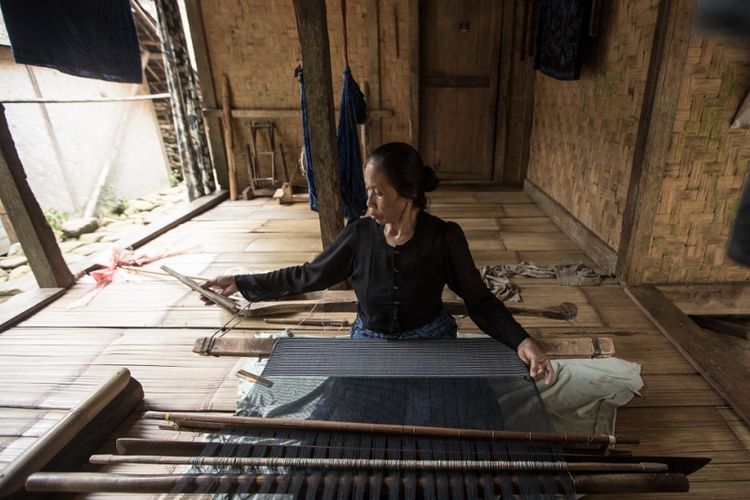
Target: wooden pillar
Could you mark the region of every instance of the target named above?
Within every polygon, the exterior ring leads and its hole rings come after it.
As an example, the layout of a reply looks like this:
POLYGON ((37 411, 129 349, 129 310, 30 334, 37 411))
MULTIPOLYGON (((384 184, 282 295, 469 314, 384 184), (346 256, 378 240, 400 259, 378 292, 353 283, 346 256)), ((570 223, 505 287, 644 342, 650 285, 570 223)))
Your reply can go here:
POLYGON ((409 89, 410 93, 409 112, 409 143, 418 150, 419 144, 420 82, 420 43, 419 0, 408 0, 409 46, 409 89))
POLYGON ((620 242, 616 274, 626 283, 634 285, 643 283, 643 270, 652 238, 654 216, 658 207, 667 157, 672 138, 679 94, 687 56, 693 16, 695 8, 693 0, 660 0, 659 8, 637 137, 620 242))
POLYGON ((6 210, 1 200, 0 201, 0 221, 11 244, 19 241, 16 234, 6 210))
MULTIPOLYGON (((198 79, 201 91, 202 105, 206 109, 213 109, 217 107, 218 101, 214 84, 212 70, 203 22, 200 0, 186 0, 185 2, 190 34, 196 60, 198 79)), ((205 114, 206 125, 211 158, 219 185, 224 189, 229 189, 228 165, 222 136, 221 118, 215 115, 205 114)))
MULTIPOLYGON (((368 64, 367 101, 369 109, 380 109, 381 105, 380 74, 379 26, 379 21, 378 0, 368 0, 367 5, 368 27, 367 33, 368 53, 368 64)), ((382 142, 381 125, 381 119, 376 117, 371 116, 367 126, 367 140, 365 146, 364 157, 370 154, 374 148, 378 147, 382 142)), ((394 10, 394 23, 397 21, 394 10)))
POLYGON ((332 242, 343 227, 335 125, 330 56, 325 0, 293 0, 302 55, 312 158, 318 202, 321 235, 324 248, 332 242))
POLYGON ((52 230, 47 223, 43 213, 31 190, 11 136, 5 114, 4 106, 0 103, 0 197, 38 283, 40 288, 66 288, 74 284, 75 280, 65 262, 52 230))

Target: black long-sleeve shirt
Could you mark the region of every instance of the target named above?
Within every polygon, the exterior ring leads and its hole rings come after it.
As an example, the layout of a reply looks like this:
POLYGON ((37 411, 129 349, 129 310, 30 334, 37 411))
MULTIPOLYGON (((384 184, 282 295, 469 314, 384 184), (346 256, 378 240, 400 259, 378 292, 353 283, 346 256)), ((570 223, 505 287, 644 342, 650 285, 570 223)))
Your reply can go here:
POLYGON ((358 299, 358 313, 366 328, 390 335, 422 326, 435 319, 443 307, 441 296, 445 284, 464 300, 471 318, 485 333, 515 349, 528 335, 514 319, 502 302, 492 295, 481 279, 473 261, 463 231, 456 223, 444 221, 426 212, 420 212, 412 240, 392 248, 386 241, 383 228, 370 218, 360 219, 348 225, 338 236, 335 241, 311 262, 266 273, 236 276, 237 287, 249 302, 277 299, 296 294, 325 289, 348 278, 358 299))

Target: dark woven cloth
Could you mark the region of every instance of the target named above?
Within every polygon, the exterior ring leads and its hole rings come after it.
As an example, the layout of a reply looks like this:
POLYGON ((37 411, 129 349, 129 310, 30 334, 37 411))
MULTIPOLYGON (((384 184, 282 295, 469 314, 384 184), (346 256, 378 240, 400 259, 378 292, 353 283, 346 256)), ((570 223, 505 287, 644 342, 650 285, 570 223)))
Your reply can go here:
POLYGON ((579 80, 581 64, 582 50, 587 32, 587 24, 590 12, 590 0, 539 0, 538 7, 537 37, 535 67, 548 76, 561 80, 579 80))
POLYGON ((128 0, 0 0, 0 4, 10 40, 15 63, 49 67, 71 75, 125 83, 141 83, 142 77, 140 51, 136 30, 128 0))
POLYGON ((728 256, 738 263, 746 266, 750 266, 750 182, 746 187, 740 203, 727 252, 728 256))

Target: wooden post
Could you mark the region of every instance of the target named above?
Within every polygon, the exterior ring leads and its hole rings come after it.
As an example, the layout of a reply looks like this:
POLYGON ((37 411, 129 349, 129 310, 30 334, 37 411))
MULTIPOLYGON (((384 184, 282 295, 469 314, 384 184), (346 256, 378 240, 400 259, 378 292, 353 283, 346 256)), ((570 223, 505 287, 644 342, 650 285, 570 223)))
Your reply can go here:
MULTIPOLYGON (((211 64, 204 28, 200 0, 186 0, 185 4, 190 34, 196 60, 198 80, 201 90, 202 104, 204 108, 217 108, 217 99, 213 79, 211 64)), ((224 189, 229 189, 228 167, 219 116, 206 114, 205 118, 210 152, 218 183, 224 189)))
POLYGON ((673 134, 673 128, 684 67, 688 53, 694 6, 692 0, 662 0, 659 4, 656 27, 638 131, 621 234, 616 275, 629 284, 634 285, 643 283, 643 268, 650 245, 655 214, 658 207, 666 161, 673 134))
POLYGON ((3 203, 40 288, 68 288, 76 282, 68 268, 52 231, 48 224, 40 207, 31 190, 11 136, 3 107, 0 103, 0 199, 3 203))
POLYGON ((233 149, 233 132, 231 119, 230 90, 228 76, 224 73, 222 81, 222 126, 224 137, 224 142, 226 153, 226 158, 228 169, 228 182, 229 186, 230 200, 234 201, 238 199, 238 194, 236 172, 233 149))
POLYGON ((330 56, 325 0, 293 0, 304 68, 304 77, 310 133, 311 151, 318 201, 321 236, 324 248, 334 240, 343 227, 335 125, 330 56))
POLYGON ((420 83, 420 43, 419 0, 408 0, 409 45, 409 88, 410 92, 409 113, 409 128, 410 136, 408 142, 417 149, 419 149, 419 143, 420 83))
MULTIPOLYGON (((380 92, 380 76, 379 72, 380 68, 378 0, 368 0, 367 4, 368 26, 367 36, 368 50, 368 66, 367 101, 369 109, 379 109, 381 105, 380 92)), ((382 142, 381 127, 381 122, 379 118, 370 116, 369 123, 364 127, 368 129, 366 135, 367 139, 364 154, 365 157, 371 153, 372 149, 379 146, 382 142)), ((395 25, 396 35, 399 27, 395 25)), ((397 21, 394 14, 394 23, 397 21)))
POLYGON ((18 242, 18 239, 12 224, 5 208, 1 200, 0 201, 0 220, 8 238, 11 244, 18 242))

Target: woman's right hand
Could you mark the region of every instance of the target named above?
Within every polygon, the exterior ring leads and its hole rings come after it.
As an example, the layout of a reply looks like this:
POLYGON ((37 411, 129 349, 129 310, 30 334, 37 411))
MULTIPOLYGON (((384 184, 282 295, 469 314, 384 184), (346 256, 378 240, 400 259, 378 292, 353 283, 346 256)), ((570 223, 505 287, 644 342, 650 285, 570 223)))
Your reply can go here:
MULTIPOLYGON (((207 281, 200 286, 207 289, 228 297, 239 291, 236 282, 235 277, 231 275, 222 275, 207 281)), ((214 303, 202 295, 200 298, 205 305, 211 305, 214 303)))

